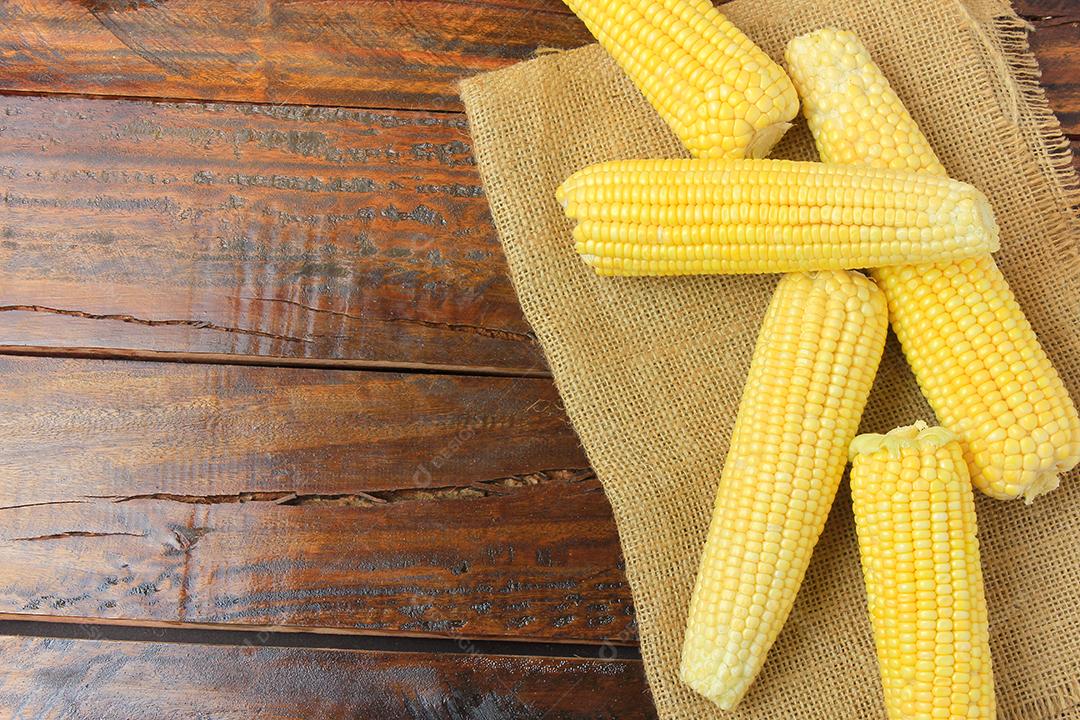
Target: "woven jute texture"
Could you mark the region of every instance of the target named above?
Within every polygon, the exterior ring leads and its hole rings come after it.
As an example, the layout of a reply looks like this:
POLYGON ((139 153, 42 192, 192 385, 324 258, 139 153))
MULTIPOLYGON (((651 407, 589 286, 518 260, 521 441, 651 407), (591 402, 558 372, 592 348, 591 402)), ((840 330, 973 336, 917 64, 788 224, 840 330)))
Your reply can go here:
MULTIPOLYGON (((677 669, 687 607, 718 480, 756 333, 777 277, 597 278, 577 257, 554 191, 564 178, 586 165, 610 159, 683 156, 684 150, 618 69, 596 45, 537 59, 468 80, 461 85, 479 168, 523 310, 541 342, 565 406, 613 506, 637 612, 641 647, 652 695, 662 718, 857 719, 884 717, 846 484, 841 490, 794 609, 759 678, 738 710, 724 715, 678 682, 677 669)), ((1078 198, 1066 145, 1040 91, 1023 24, 1008 7, 991 0, 736 0, 722 10, 777 60, 792 36, 827 24, 854 30, 866 43, 954 177, 973 183, 989 194, 1003 230, 1000 264, 1074 397, 1080 399, 1080 219, 1070 207, 1078 198)), ((1036 720, 1080 717, 1080 476, 1072 472, 1059 490, 1027 506, 978 498, 1000 717, 1004 720, 1036 720)), ((895 343, 891 339, 863 422, 863 430, 881 432, 920 418, 933 419, 895 343)), ((815 158, 808 132, 801 124, 778 146, 775 157, 815 158)))

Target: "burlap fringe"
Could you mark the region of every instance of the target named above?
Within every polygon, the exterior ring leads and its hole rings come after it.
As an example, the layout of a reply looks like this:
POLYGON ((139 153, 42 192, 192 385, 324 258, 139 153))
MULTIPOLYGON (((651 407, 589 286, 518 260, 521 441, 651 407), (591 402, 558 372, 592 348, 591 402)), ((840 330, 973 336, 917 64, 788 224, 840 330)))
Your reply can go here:
MULTIPOLYGON (((971 27, 978 36, 983 34, 992 41, 998 54, 1007 64, 1006 73, 1000 76, 998 85, 1008 97, 1003 106, 1007 120, 1001 121, 1002 128, 1015 138, 1019 149, 1026 145, 1019 127, 1019 108, 1023 107, 1031 114, 1040 152, 1033 153, 1035 164, 1023 176, 1029 186, 1045 187, 1047 177, 1053 181, 1051 188, 1064 204, 1075 209, 1080 208, 1080 179, 1072 163, 1072 150, 1058 119, 1050 108, 1041 81, 1041 71, 1027 39, 1032 26, 1017 15, 998 15, 993 20, 990 32, 972 17, 971 27), (1017 95, 1023 103, 1015 102, 1017 95)), ((1053 233, 1048 239, 1056 251, 1060 253, 1063 265, 1070 272, 1080 273, 1080 251, 1078 215, 1074 214, 1070 220, 1058 214, 1053 233)))

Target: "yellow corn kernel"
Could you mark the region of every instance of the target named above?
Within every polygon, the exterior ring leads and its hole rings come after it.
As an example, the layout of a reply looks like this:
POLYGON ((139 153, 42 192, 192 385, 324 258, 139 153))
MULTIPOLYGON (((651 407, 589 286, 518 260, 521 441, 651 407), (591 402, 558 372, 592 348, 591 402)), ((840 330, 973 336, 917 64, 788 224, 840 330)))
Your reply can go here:
POLYGON ((573 233, 577 251, 601 274, 636 275, 671 275, 721 273, 761 273, 845 269, 962 258, 997 248, 997 227, 984 195, 968 184, 924 174, 814 163, 759 159, 755 160, 634 160, 603 163, 585 168, 567 179, 556 193, 569 215, 580 221, 573 233))
POLYGON ((852 444, 851 492, 868 603, 889 720, 993 720, 996 714, 987 615, 977 537, 973 490, 961 447, 952 432, 920 422, 882 435, 860 435, 852 444))
POLYGON ((883 296, 872 281, 852 270, 784 275, 778 283, 758 337, 716 497, 713 514, 690 607, 680 670, 681 680, 725 710, 734 707, 749 688, 790 611, 838 487, 845 464, 847 448, 855 434, 882 353, 887 330, 887 310, 883 296))
MULTIPOLYGON (((1025 497, 1028 501, 1058 486, 1058 475, 1080 464, 1080 423, 1075 406, 998 267, 988 254, 956 262, 876 268, 871 272, 888 298, 892 325, 921 388, 942 425, 959 435, 975 486, 995 498, 1025 497)), ((879 68, 853 33, 827 28, 793 39, 786 50, 786 60, 823 162, 860 164, 880 168, 901 168, 946 176, 946 171, 879 68)))
POLYGON ((567 4, 626 73, 686 147, 695 157, 763 157, 778 142, 799 110, 797 96, 785 72, 707 0, 565 0, 567 4))

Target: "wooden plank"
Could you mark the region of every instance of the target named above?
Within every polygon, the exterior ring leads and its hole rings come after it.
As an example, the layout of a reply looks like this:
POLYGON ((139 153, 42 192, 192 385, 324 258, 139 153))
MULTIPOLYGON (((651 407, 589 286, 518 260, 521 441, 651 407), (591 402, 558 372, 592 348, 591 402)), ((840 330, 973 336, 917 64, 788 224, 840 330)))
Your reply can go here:
POLYGON ((0 358, 0 613, 147 622, 225 623, 363 632, 490 637, 525 635, 539 639, 634 642, 634 618, 611 513, 548 380, 33 358, 0 358))
POLYGON ((518 372, 544 369, 543 360, 519 308, 480 187, 463 118, 459 115, 222 104, 185 104, 0 96, 0 345, 78 346, 317 359, 493 366, 518 372))
POLYGON ((1037 31, 1030 35, 1031 46, 1037 57, 1042 73, 1042 81, 1051 107, 1058 116, 1066 133, 1080 136, 1080 56, 1077 51, 1080 46, 1080 18, 1072 21, 1055 24, 1039 22, 1037 31))
POLYGON ((10 616, 116 620, 129 624, 161 623, 226 624, 293 630, 479 638, 516 638, 576 642, 634 642, 633 614, 608 505, 594 480, 576 482, 557 478, 536 486, 434 492, 431 497, 366 504, 357 493, 341 501, 308 499, 298 507, 259 501, 190 504, 165 500, 134 500, 121 503, 79 502, 3 510, 5 523, 0 531, 0 611, 10 616))
POLYGON ((0 357, 0 469, 5 505, 53 502, 79 495, 114 496, 153 493, 208 495, 258 492, 333 493, 390 491, 466 485, 556 470, 583 470, 589 466, 549 380, 205 365, 0 357))
POLYGON ((0 653, 19 660, 8 664, 0 678, 0 719, 59 718, 98 720, 131 716, 188 719, 306 718, 321 717, 440 719, 543 718, 570 720, 656 718, 640 661, 451 654, 405 653, 252 646, 246 647, 12 637, 0 638, 0 653))
POLYGON ((1015 0, 1013 4, 1014 10, 1023 17, 1039 19, 1058 18, 1080 18, 1080 4, 1075 0, 1015 0))
POLYGON ((173 0, 168 3, 95 0, 78 3, 55 0, 10 0, 0 18, 0 89, 7 90, 367 107, 460 110, 456 84, 460 78, 528 58, 538 47, 574 48, 590 40, 587 31, 572 15, 550 9, 555 0, 484 3, 464 3, 433 0, 342 2, 287 2, 283 0, 173 0))

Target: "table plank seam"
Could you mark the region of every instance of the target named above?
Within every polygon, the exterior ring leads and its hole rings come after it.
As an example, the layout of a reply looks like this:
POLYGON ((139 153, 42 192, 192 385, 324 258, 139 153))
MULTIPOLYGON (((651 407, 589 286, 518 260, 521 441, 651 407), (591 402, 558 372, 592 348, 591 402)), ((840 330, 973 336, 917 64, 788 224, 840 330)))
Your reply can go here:
POLYGON ((513 368, 385 360, 370 360, 355 358, 312 358, 243 354, 86 347, 73 347, 0 344, 0 356, 111 360, 124 362, 131 361, 186 364, 196 364, 253 367, 339 370, 356 372, 422 374, 464 377, 491 377, 551 379, 551 371, 535 367, 513 368))
POLYGON ((203 624, 172 625, 163 623, 121 624, 107 619, 73 623, 72 618, 40 616, 30 619, 0 612, 0 636, 35 637, 111 640, 126 642, 156 642, 234 646, 286 647, 394 652, 519 656, 524 657, 618 659, 640 661, 640 653, 636 643, 601 641, 561 642, 529 639, 527 635, 510 640, 475 639, 466 637, 378 634, 336 634, 307 629, 294 631, 282 626, 214 626, 203 624))

